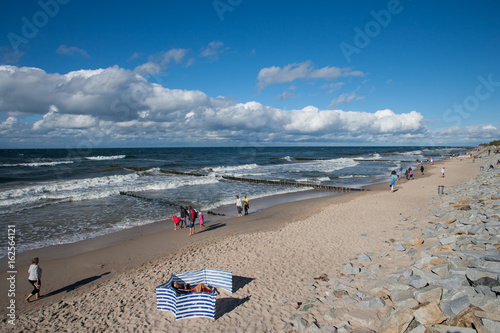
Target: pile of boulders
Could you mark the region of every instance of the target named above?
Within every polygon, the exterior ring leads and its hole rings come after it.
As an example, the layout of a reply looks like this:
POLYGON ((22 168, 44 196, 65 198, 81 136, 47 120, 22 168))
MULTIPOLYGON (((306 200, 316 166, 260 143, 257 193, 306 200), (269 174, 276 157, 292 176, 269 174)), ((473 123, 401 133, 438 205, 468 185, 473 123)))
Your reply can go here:
POLYGON ((500 180, 498 169, 485 169, 478 177, 453 188, 433 199, 432 210, 425 221, 401 217, 401 222, 406 224, 407 230, 414 229, 417 224, 425 222, 426 228, 418 238, 407 235, 401 240, 387 240, 391 245, 391 251, 378 255, 363 253, 343 266, 337 274, 314 277, 307 286, 314 295, 309 301, 297 303, 297 313, 290 317, 283 330, 287 332, 299 331, 322 332, 409 332, 413 333, 436 332, 500 332, 500 180))

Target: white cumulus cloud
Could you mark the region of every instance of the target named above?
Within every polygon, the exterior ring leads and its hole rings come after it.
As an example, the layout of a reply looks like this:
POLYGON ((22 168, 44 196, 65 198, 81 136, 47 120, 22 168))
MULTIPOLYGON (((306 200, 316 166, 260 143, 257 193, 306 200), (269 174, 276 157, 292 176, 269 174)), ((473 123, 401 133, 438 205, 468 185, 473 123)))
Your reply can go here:
MULTIPOLYGON (((313 106, 308 106, 301 109, 284 110, 254 101, 239 103, 223 96, 213 98, 201 91, 193 90, 172 89, 147 81, 142 75, 116 66, 103 69, 74 71, 65 74, 49 73, 37 68, 9 66, 0 66, 0 120, 0 138, 2 143, 12 145, 27 145, 31 143, 46 142, 52 146, 76 144, 83 139, 102 145, 161 145, 182 144, 205 145, 221 142, 232 145, 242 142, 285 144, 324 142, 330 144, 345 142, 365 144, 414 144, 416 138, 424 138, 432 135, 422 114, 416 111, 399 113, 388 109, 372 112, 335 109, 323 109, 313 106)), ((451 128, 441 130, 437 135, 441 138, 458 136, 472 138, 487 133, 493 137, 500 134, 496 127, 490 125, 481 127, 451 128)))
POLYGON ((327 66, 319 69, 315 69, 310 61, 304 61, 306 62, 289 64, 283 67, 274 66, 261 69, 257 77, 258 82, 257 85, 258 89, 261 90, 270 85, 291 82, 298 79, 313 79, 318 78, 332 80, 336 80, 341 77, 358 76, 365 76, 361 71, 354 71, 349 68, 345 68, 331 67, 327 66))

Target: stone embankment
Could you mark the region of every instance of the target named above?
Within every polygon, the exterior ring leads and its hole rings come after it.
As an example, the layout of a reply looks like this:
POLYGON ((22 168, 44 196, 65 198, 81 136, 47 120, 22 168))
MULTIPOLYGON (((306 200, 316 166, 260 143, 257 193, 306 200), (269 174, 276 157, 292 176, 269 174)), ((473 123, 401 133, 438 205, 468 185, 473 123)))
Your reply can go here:
POLYGON ((297 312, 291 316, 282 331, 289 332, 406 332, 410 333, 445 332, 471 333, 500 332, 500 188, 499 165, 495 165, 498 156, 487 156, 487 151, 478 164, 484 166, 478 177, 454 187, 446 189, 445 193, 434 198, 426 219, 400 217, 400 228, 406 232, 404 238, 399 240, 388 239, 391 250, 383 254, 363 253, 343 266, 341 270, 331 275, 326 274, 312 278, 307 287, 311 292, 311 299, 297 303, 297 312), (424 228, 420 236, 411 236, 407 233, 424 228), (494 164, 494 170, 488 167, 494 164))

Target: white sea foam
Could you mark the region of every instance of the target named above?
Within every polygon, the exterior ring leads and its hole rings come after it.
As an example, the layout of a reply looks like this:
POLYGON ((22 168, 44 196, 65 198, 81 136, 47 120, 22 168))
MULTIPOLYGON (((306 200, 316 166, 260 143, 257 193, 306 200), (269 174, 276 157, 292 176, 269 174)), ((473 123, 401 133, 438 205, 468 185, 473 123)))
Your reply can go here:
POLYGON ((218 167, 206 168, 203 170, 210 171, 217 173, 229 173, 235 171, 245 170, 249 170, 259 168, 259 165, 255 164, 244 164, 246 165, 230 166, 222 166, 218 167))
POLYGON ((305 183, 309 182, 313 182, 317 183, 318 182, 328 181, 331 179, 328 177, 320 177, 316 178, 300 178, 295 181, 301 182, 305 182, 305 183))
POLYGON ((7 164, 0 164, 0 167, 35 167, 52 166, 64 164, 70 164, 75 163, 72 161, 55 161, 51 162, 31 162, 27 163, 7 164))
POLYGON ((367 157, 358 157, 355 159, 360 160, 376 160, 381 159, 381 155, 377 153, 375 153, 371 156, 367 157))
POLYGON ((85 159, 92 160, 102 161, 105 160, 111 160, 122 159, 126 157, 126 155, 115 155, 113 156, 93 156, 85 157, 85 159))
POLYGON ((371 176, 363 175, 347 175, 343 176, 339 176, 338 178, 342 179, 357 178, 368 178, 371 176))
POLYGON ((40 207, 58 202, 78 201, 99 199, 117 195, 122 191, 129 192, 156 191, 161 190, 173 189, 185 186, 211 184, 219 181, 215 176, 199 177, 173 176, 168 177, 158 171, 159 169, 155 168, 144 172, 82 179, 67 181, 56 181, 39 184, 0 191, 0 207, 14 207, 14 210, 22 210, 28 208, 40 207))
POLYGON ((423 155, 423 151, 421 150, 413 150, 415 151, 411 151, 398 153, 392 154, 395 155, 412 156, 417 155, 423 155))

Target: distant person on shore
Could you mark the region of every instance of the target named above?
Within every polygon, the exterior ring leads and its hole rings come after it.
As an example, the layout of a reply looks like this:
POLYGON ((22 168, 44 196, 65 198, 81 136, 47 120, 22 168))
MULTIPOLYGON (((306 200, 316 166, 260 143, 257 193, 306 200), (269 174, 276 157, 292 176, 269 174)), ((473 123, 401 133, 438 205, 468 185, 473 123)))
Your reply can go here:
POLYGON ((409 171, 409 179, 413 180, 414 172, 413 174, 413 170, 410 166, 409 171))
POLYGON ((187 226, 188 218, 188 214, 186 209, 182 206, 180 206, 180 211, 181 221, 180 225, 182 229, 183 228, 187 226))
POLYGON ((32 263, 29 268, 28 271, 29 276, 28 277, 28 281, 32 284, 34 288, 33 290, 25 299, 26 302, 30 302, 30 299, 34 294, 36 298, 37 299, 43 296, 40 295, 41 282, 42 270, 39 266, 39 258, 35 256, 32 260, 32 263))
POLYGON ((394 187, 396 180, 396 178, 392 178, 390 184, 390 190, 391 192, 395 192, 394 187))
POLYGON ((203 214, 200 210, 198 213, 198 218, 200 225, 200 230, 204 229, 205 228, 204 223, 204 219, 203 214))
POLYGON ((241 217, 242 215, 243 207, 242 200, 238 197, 240 196, 236 195, 236 206, 238 214, 238 217, 241 217))
POLYGON ((421 165, 420 170, 422 175, 424 175, 424 167, 425 166, 421 165))
POLYGON ((249 207, 249 200, 245 194, 244 196, 244 215, 248 215, 249 207))
POLYGON ((441 178, 444 178, 445 176, 445 167, 442 167, 441 172, 441 178))
POLYGON ((433 166, 434 162, 434 161, 432 157, 430 157, 430 161, 433 166))
POLYGON ((195 233, 195 228, 194 224, 196 219, 196 211, 191 207, 193 206, 189 206, 189 212, 188 210, 189 216, 189 224, 190 232, 188 236, 194 235, 195 233))
POLYGON ((178 228, 180 229, 179 223, 180 225, 181 219, 179 217, 175 216, 174 215, 171 219, 174 221, 175 225, 174 231, 175 230, 179 229, 178 228))

